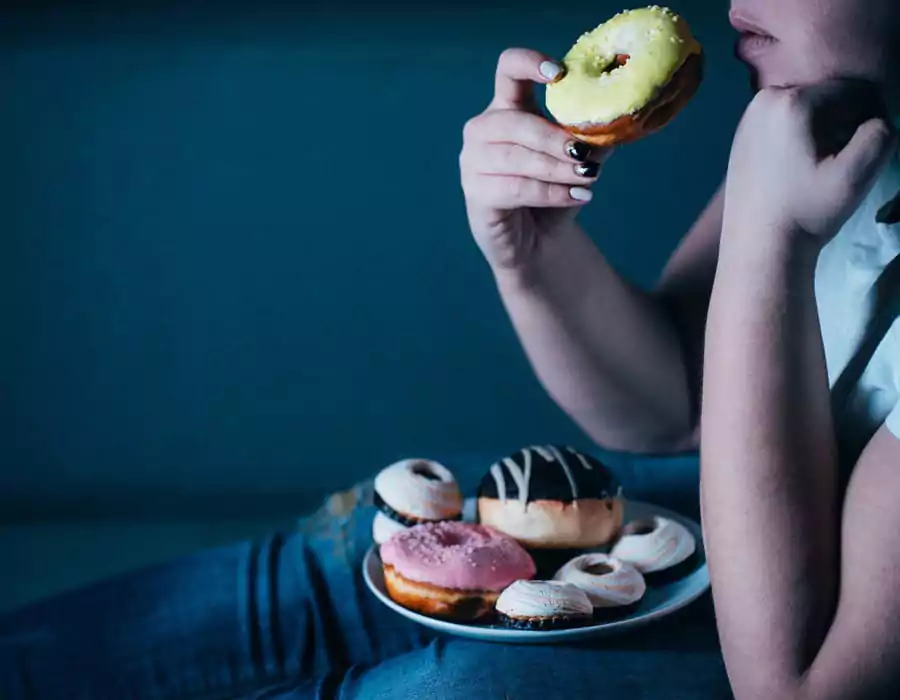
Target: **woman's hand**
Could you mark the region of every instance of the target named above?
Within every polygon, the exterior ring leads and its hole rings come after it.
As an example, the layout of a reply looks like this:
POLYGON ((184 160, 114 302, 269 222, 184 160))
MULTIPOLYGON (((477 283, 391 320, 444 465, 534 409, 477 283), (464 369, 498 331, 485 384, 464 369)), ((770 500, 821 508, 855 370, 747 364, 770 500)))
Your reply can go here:
POLYGON ((882 531, 892 510, 876 497, 894 485, 884 478, 895 464, 893 439, 882 430, 855 468, 845 499, 839 485, 841 466, 832 396, 816 297, 816 265, 821 247, 838 232, 866 194, 891 153, 895 137, 871 88, 836 82, 809 88, 762 91, 749 107, 735 137, 726 187, 725 219, 715 284, 707 320, 703 371, 701 473, 705 541, 724 659, 736 698, 865 698, 893 696, 882 692, 897 678, 898 648, 895 631, 900 603, 888 592, 897 589, 898 561, 887 561, 873 533, 882 531))
POLYGON ((792 236, 797 234, 822 246, 837 233, 865 196, 892 153, 895 136, 878 97, 872 89, 862 84, 836 81, 809 88, 770 89, 759 92, 746 111, 733 142, 727 180, 724 229, 726 237, 738 235, 744 230, 750 235, 792 236))
POLYGON ((576 140, 562 128, 541 116, 535 99, 534 83, 551 83, 562 75, 562 67, 538 52, 524 49, 507 49, 498 60, 493 100, 484 112, 468 121, 463 132, 464 142, 460 157, 460 170, 470 226, 479 246, 494 268, 514 268, 527 262, 539 247, 544 236, 551 236, 563 226, 570 225, 583 205, 591 199, 590 186, 596 181, 604 153, 576 140))

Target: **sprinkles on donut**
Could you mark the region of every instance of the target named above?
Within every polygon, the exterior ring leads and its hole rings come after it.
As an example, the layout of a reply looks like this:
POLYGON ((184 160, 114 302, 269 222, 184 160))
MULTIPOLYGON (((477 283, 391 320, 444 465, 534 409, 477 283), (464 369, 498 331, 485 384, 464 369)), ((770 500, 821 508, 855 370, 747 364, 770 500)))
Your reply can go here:
POLYGON ((579 140, 599 146, 609 147, 638 140, 664 127, 682 110, 695 94, 703 78, 703 52, 684 19, 668 8, 652 6, 619 13, 593 30, 582 35, 564 57, 565 74, 546 88, 546 106, 551 115, 579 140))
POLYGON ((504 589, 517 580, 533 578, 536 571, 533 559, 515 540, 493 529, 476 524, 447 521, 419 525, 395 534, 380 549, 386 588, 391 598, 405 607, 429 616, 460 621, 472 621, 492 615, 497 598, 504 589))

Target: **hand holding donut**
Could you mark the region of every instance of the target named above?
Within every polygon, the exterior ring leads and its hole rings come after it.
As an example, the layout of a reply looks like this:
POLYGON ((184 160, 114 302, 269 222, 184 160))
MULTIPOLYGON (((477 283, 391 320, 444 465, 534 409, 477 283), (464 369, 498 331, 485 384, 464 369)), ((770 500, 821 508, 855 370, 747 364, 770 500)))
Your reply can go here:
POLYGON ((703 77, 703 52, 684 19, 667 8, 653 6, 620 13, 579 38, 560 64, 533 50, 507 49, 500 57, 496 71, 495 96, 486 111, 466 123, 460 162, 462 183, 472 232, 493 267, 515 268, 538 249, 543 238, 571 223, 582 205, 591 199, 590 187, 598 176, 602 161, 610 147, 635 141, 656 132, 671 122, 695 94, 703 77), (534 93, 534 83, 546 84, 546 106, 557 123, 552 123, 540 115, 534 93))
POLYGON ((461 178, 470 226, 478 244, 492 266, 504 268, 516 267, 538 248, 542 237, 571 222, 581 206, 591 199, 590 186, 596 181, 604 152, 577 140, 561 126, 553 124, 539 114, 534 91, 534 83, 551 83, 563 76, 563 69, 558 63, 535 51, 513 48, 502 52, 497 65, 494 97, 485 111, 467 122, 463 132, 464 142, 460 157, 461 178))

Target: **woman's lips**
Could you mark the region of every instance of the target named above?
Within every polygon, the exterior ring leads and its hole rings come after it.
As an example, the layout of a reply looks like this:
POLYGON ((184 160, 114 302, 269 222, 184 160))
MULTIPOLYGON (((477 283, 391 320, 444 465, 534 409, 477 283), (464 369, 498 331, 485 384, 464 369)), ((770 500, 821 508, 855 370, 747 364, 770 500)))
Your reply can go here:
POLYGON ((760 23, 738 11, 733 10, 728 14, 731 26, 741 34, 736 43, 736 53, 739 58, 750 63, 777 43, 776 39, 763 28, 760 23))
POLYGON ((766 36, 771 36, 769 32, 756 20, 744 14, 740 11, 732 9, 729 13, 729 21, 733 28, 742 34, 754 34, 766 36))
POLYGON ((748 32, 745 32, 740 35, 736 45, 736 52, 738 57, 747 62, 752 62, 770 49, 777 41, 772 36, 748 32))

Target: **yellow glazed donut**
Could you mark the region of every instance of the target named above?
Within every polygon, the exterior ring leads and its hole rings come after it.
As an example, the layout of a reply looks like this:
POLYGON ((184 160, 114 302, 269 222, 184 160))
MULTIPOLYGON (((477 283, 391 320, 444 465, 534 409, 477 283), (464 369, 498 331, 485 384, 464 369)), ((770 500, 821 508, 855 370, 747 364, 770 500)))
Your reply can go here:
POLYGON ((579 139, 599 146, 610 146, 635 141, 660 129, 671 121, 694 95, 702 79, 703 57, 702 50, 683 18, 666 8, 654 6, 620 13, 592 31, 581 36, 564 58, 565 73, 561 79, 546 87, 546 107, 557 121, 579 139))

